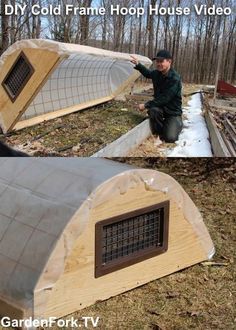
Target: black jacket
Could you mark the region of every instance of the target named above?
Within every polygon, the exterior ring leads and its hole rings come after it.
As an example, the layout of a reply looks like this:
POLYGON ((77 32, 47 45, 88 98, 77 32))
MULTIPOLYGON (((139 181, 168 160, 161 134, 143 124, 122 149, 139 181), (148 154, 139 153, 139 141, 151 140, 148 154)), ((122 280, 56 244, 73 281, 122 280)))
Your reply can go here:
POLYGON ((154 90, 154 99, 146 103, 145 106, 148 109, 154 107, 159 107, 164 109, 164 115, 169 116, 181 116, 182 112, 182 87, 181 78, 175 70, 171 68, 166 76, 157 70, 150 70, 146 68, 146 67, 139 63, 139 64, 135 66, 135 69, 141 72, 143 76, 147 78, 152 79, 154 90))

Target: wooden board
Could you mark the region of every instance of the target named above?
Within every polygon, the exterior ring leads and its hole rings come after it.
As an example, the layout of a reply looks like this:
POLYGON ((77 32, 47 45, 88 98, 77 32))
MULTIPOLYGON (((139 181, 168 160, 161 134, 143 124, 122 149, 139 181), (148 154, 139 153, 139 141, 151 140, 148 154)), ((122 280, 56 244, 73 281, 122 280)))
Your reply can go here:
MULTIPOLYGON (((95 279, 94 274, 94 263, 95 245, 94 241, 95 231, 95 224, 99 221, 134 210, 168 200, 170 198, 165 193, 147 190, 143 185, 131 190, 124 194, 117 194, 108 201, 94 208, 91 212, 89 222, 86 229, 76 243, 72 253, 66 262, 64 273, 52 289, 50 295, 47 306, 43 306, 45 309, 43 317, 49 317, 53 315, 57 317, 61 317, 90 305, 94 303, 98 300, 104 300, 116 295, 164 276, 207 259, 207 256, 197 236, 189 222, 184 217, 182 211, 172 200, 170 206, 169 247, 167 252, 161 255, 146 260, 125 268, 95 279)), ((35 296, 35 310, 36 316, 38 309, 37 302, 40 302, 40 291, 35 296)))
POLYGON ((214 103, 213 102, 209 102, 209 104, 210 106, 215 108, 221 110, 227 111, 235 113, 236 111, 236 107, 231 106, 230 107, 228 103, 222 104, 224 103, 219 104, 218 102, 214 103))
POLYGON ((214 156, 219 157, 231 157, 231 155, 226 146, 217 127, 213 117, 211 113, 208 111, 205 112, 205 117, 208 128, 210 134, 211 142, 212 147, 214 156))
POLYGON ((24 49, 24 53, 29 60, 35 71, 26 85, 17 98, 14 103, 10 99, 5 90, 1 84, 19 55, 22 50, 18 50, 8 57, 5 63, 4 70, 0 74, 0 113, 3 133, 8 133, 15 125, 19 119, 33 100, 37 94, 39 90, 45 83, 48 77, 59 64, 61 60, 66 57, 61 57, 57 54, 53 52, 45 50, 29 49, 24 49))
POLYGON ((103 98, 88 102, 77 105, 67 108, 56 111, 51 112, 19 122, 14 126, 14 130, 17 131, 25 128, 28 127, 36 125, 45 121, 47 121, 60 117, 88 108, 96 105, 110 101, 113 97, 105 97, 103 98))
POLYGON ((93 155, 91 156, 94 157, 109 157, 107 158, 116 157, 124 157, 128 156, 131 152, 144 142, 152 133, 150 127, 149 119, 147 119, 137 126, 122 136, 99 151, 93 155))

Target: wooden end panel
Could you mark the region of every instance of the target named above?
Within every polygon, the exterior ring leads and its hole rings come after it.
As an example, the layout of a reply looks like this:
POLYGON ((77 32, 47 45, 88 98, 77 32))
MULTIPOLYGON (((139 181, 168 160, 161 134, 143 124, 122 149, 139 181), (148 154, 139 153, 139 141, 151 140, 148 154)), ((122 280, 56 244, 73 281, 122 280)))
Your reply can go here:
POLYGON ((62 57, 56 53, 51 51, 36 49, 26 49, 17 51, 8 57, 6 61, 3 69, 0 73, 0 124, 4 133, 6 133, 13 129, 16 124, 29 105, 33 100, 42 86, 44 85, 50 75, 64 57, 62 57), (7 92, 6 87, 4 84, 11 70, 17 62, 17 60, 22 54, 30 65, 32 70, 32 74, 24 86, 20 91, 16 98, 12 98, 7 92))
MULTIPOLYGON (((55 284, 44 306, 44 311, 41 315, 48 317, 52 315, 59 317, 69 314, 86 307, 94 303, 99 300, 103 300, 139 286, 187 267, 207 259, 207 257, 198 238, 191 225, 184 217, 181 209, 172 201, 170 203, 168 249, 166 252, 123 268, 115 270, 103 276, 95 278, 95 268, 96 264, 95 253, 96 246, 95 239, 95 227, 98 222, 111 217, 115 217, 142 208, 148 207, 155 204, 163 203, 170 198, 162 192, 146 191, 143 186, 132 190, 123 195, 119 194, 108 201, 94 208, 91 212, 89 222, 84 231, 79 238, 65 264, 65 268, 64 272, 55 284)), ((39 297, 44 292, 38 292, 39 297)), ((35 311, 39 308, 36 304, 35 311)))

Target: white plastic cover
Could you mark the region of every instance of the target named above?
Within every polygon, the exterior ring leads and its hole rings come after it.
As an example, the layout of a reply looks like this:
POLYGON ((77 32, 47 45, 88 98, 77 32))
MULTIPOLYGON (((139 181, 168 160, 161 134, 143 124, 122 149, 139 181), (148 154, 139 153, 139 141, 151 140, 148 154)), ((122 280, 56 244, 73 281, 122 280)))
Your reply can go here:
MULTIPOLYGON (((48 50, 65 57, 55 70, 51 75, 46 83, 41 89, 20 120, 24 120, 51 112, 69 108, 78 105, 86 105, 95 100, 99 103, 104 99, 111 99, 139 77, 140 73, 134 69, 130 61, 130 55, 91 47, 78 45, 62 43, 41 39, 35 40, 22 40, 9 47, 9 49, 0 57, 0 70, 3 69, 7 57, 18 50, 33 49, 48 50)), ((147 57, 136 55, 140 62, 149 67, 152 62, 147 57)))

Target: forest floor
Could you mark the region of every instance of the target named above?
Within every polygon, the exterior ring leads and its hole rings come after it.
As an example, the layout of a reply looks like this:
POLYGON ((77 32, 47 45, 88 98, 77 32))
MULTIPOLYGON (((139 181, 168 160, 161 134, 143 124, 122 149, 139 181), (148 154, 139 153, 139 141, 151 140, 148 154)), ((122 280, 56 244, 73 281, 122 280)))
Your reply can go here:
MULTIPOLYGON (((103 104, 59 118, 41 123, 41 124, 8 134, 4 139, 8 144, 28 153, 33 156, 59 156, 66 157, 81 156, 86 157, 92 155, 120 137, 142 122, 148 115, 137 110, 138 102, 134 100, 118 101, 114 100, 103 104)), ((184 88, 183 92, 187 94, 200 89, 200 85, 184 84, 184 88)), ((185 106, 191 97, 184 97, 184 104, 185 106)), ((147 155, 152 156, 151 150, 147 155)), ((158 156, 155 148, 155 156, 158 156)), ((152 147, 155 145, 152 142, 152 147)))
MULTIPOLYGON (((127 158, 118 160, 140 167, 159 170, 172 176, 180 183, 199 209, 215 245, 216 253, 210 263, 201 263, 152 282, 89 307, 65 318, 73 317, 80 320, 83 316, 100 317, 98 329, 105 330, 186 330, 192 329, 207 330, 232 330, 236 328, 236 311, 235 307, 236 289, 236 269, 235 265, 236 251, 236 225, 235 221, 236 213, 235 200, 236 174, 236 167, 234 159, 221 158, 215 159, 181 159, 127 158)), ((55 326, 52 330, 59 330, 55 326)))

